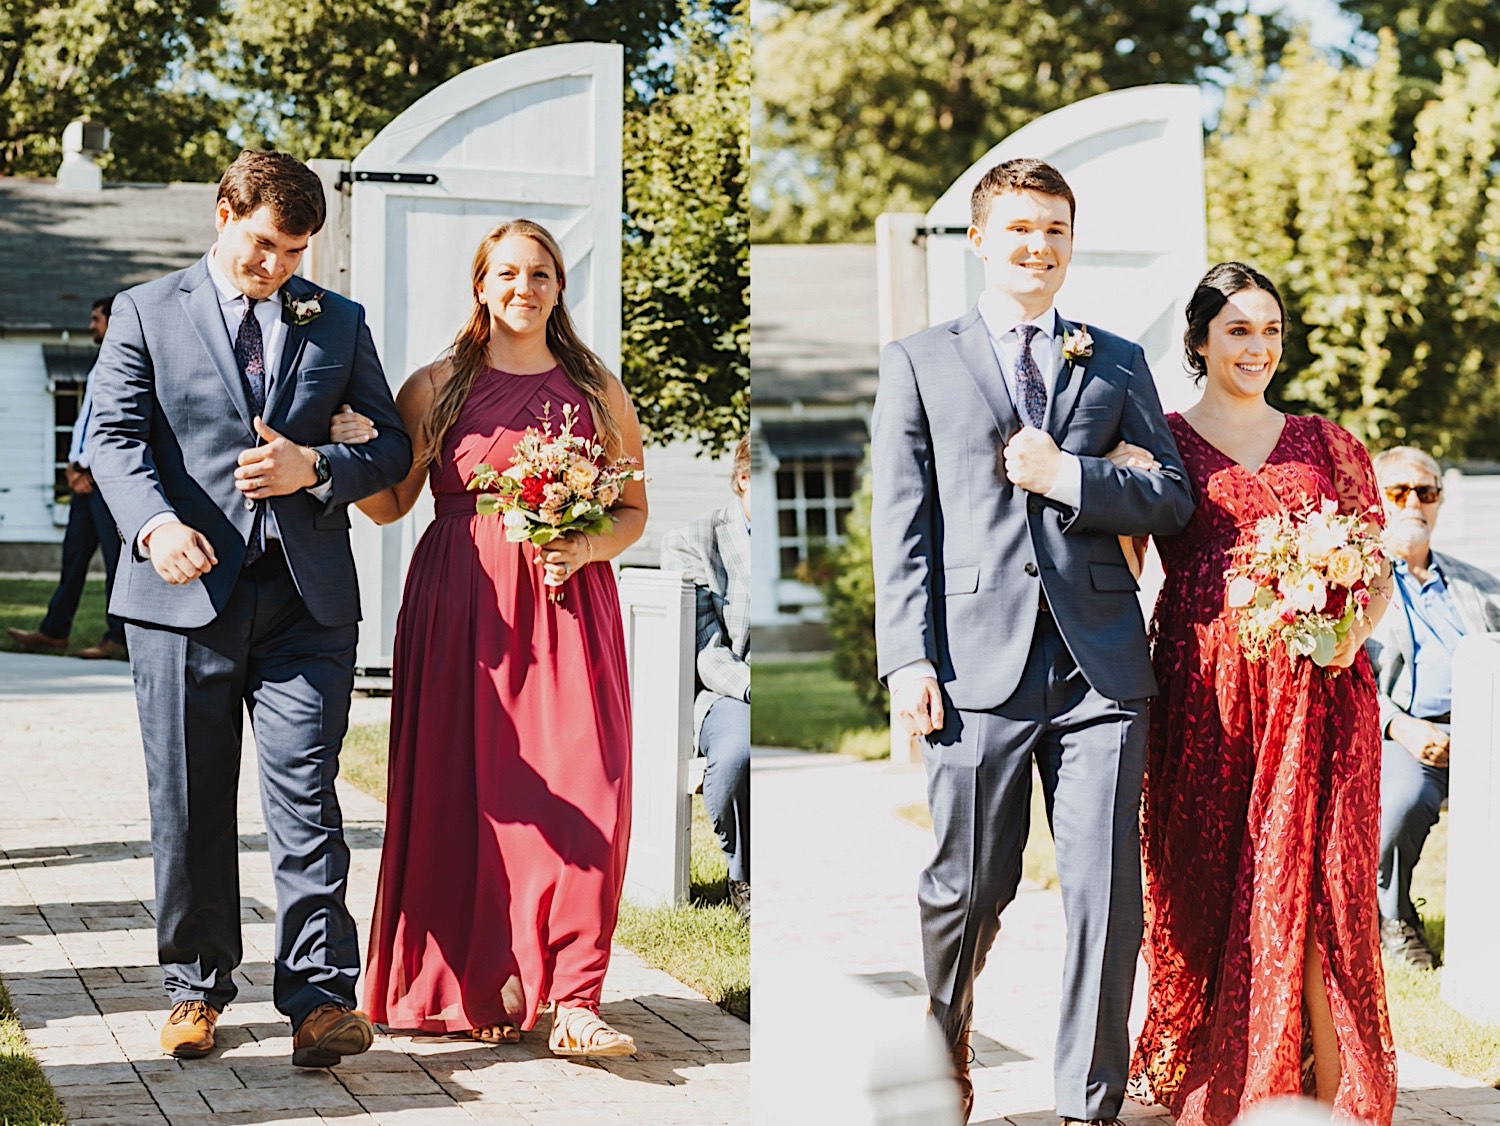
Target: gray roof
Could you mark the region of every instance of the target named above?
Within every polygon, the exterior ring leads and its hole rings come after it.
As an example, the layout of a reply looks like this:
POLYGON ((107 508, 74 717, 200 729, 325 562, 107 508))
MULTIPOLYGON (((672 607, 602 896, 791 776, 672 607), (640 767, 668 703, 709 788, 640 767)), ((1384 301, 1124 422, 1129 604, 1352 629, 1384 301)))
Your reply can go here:
POLYGON ((60 191, 52 181, 0 178, 0 332, 67 330, 86 331, 92 300, 187 266, 203 254, 215 238, 213 215, 216 184, 108 184, 98 193, 60 191))
POLYGON ((878 372, 879 338, 877 302, 876 247, 872 245, 764 245, 751 247, 751 347, 752 393, 754 404, 781 404, 797 401, 810 404, 864 403, 874 398, 878 372))

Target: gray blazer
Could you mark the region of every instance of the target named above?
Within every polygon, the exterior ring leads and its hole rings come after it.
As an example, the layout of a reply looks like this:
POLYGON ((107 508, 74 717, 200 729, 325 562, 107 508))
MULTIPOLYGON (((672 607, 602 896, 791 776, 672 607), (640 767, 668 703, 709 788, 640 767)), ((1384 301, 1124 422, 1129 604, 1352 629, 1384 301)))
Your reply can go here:
MULTIPOLYGON (((1414 627, 1404 600, 1397 591, 1393 602, 1364 645, 1377 681, 1382 735, 1396 713, 1409 713, 1415 689, 1415 672, 1413 657, 1415 646, 1414 627)), ((1441 571, 1466 635, 1500 631, 1500 579, 1486 571, 1451 556, 1433 551, 1431 555, 1441 571)))
MULTIPOLYGON (((223 610, 240 571, 253 514, 233 484, 238 455, 258 442, 252 426, 253 412, 204 258, 187 269, 127 290, 115 298, 110 328, 96 365, 91 443, 93 472, 126 544, 109 608, 122 618, 176 628, 197 628, 213 620, 223 610), (209 539, 219 562, 203 578, 180 586, 169 585, 135 549, 139 531, 150 518, 168 509, 209 539)), ((322 450, 330 462, 333 488, 325 503, 304 491, 271 499, 288 564, 310 614, 324 626, 354 624, 361 617, 346 506, 401 480, 410 468, 411 450, 359 305, 331 292, 321 294, 321 314, 304 326, 290 325, 278 368, 268 386, 265 423, 293 441, 322 450), (380 436, 365 445, 329 444, 330 418, 345 401, 373 420, 380 436)), ((299 300, 320 292, 304 279, 292 277, 283 288, 299 300)))
POLYGON ((699 689, 694 704, 695 740, 713 703, 724 697, 749 702, 751 688, 750 651, 750 534, 738 501, 701 515, 683 528, 671 530, 663 538, 661 550, 662 568, 680 570, 689 576, 696 585, 696 666, 699 689))
POLYGON ((959 318, 885 346, 872 428, 873 534, 878 662, 881 677, 921 657, 932 661, 953 706, 972 711, 999 706, 1013 693, 1027 661, 1042 591, 1077 663, 1092 687, 1109 699, 1140 699, 1156 692, 1135 581, 1120 550, 1119 535, 1174 535, 1184 528, 1194 508, 1191 490, 1141 347, 1091 325, 1092 357, 1066 364, 1049 401, 1045 427, 1062 449, 1079 456, 1082 466, 1081 506, 1076 511, 1016 488, 1005 478, 1001 456, 1006 441, 1022 426, 977 307, 959 318), (1149 449, 1161 464, 1159 472, 1116 469, 1104 455, 1122 439, 1149 449))

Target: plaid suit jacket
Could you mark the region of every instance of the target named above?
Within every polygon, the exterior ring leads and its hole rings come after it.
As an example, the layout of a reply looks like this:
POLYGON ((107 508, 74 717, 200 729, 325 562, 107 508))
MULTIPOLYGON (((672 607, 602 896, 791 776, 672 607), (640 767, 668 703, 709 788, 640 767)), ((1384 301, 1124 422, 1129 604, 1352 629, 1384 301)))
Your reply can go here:
POLYGON ((717 700, 724 697, 750 701, 750 534, 738 500, 702 515, 684 527, 666 533, 661 544, 662 568, 684 572, 696 585, 696 668, 699 687, 694 706, 695 742, 705 716, 717 700))

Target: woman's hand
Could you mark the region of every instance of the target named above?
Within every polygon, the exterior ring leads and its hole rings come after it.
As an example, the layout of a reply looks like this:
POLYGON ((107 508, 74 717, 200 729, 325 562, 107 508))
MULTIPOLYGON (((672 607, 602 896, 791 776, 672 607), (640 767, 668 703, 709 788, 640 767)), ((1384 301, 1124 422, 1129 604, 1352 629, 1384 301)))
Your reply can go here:
POLYGON ((1127 469, 1132 468, 1150 471, 1160 471, 1161 465, 1147 449, 1122 441, 1104 456, 1117 468, 1127 469))
POLYGON ((1367 626, 1362 628, 1357 619, 1342 640, 1338 644, 1329 663, 1329 667, 1346 668, 1351 667, 1372 629, 1367 626))
POLYGON ((555 586, 560 584, 592 560, 592 547, 587 536, 577 531, 569 532, 537 549, 537 561, 555 586))
POLYGON ((348 403, 342 405, 341 410, 331 418, 329 442, 336 444, 361 444, 369 441, 379 435, 371 419, 355 411, 348 403))

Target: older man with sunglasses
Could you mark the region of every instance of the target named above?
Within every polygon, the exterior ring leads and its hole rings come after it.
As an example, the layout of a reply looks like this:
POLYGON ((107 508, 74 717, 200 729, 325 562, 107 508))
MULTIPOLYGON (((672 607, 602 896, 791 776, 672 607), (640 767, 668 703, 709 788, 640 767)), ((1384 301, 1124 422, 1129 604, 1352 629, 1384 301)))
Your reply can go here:
POLYGON ((1500 579, 1429 546, 1443 498, 1439 464, 1422 450, 1404 446, 1386 450, 1372 460, 1383 495, 1386 519, 1385 546, 1394 559, 1396 586, 1392 606, 1366 644, 1378 680, 1384 744, 1381 785, 1381 852, 1378 894, 1383 948, 1395 958, 1420 969, 1435 969, 1439 960, 1429 946, 1410 894, 1412 872, 1447 793, 1453 652, 1461 635, 1500 630, 1500 579))

